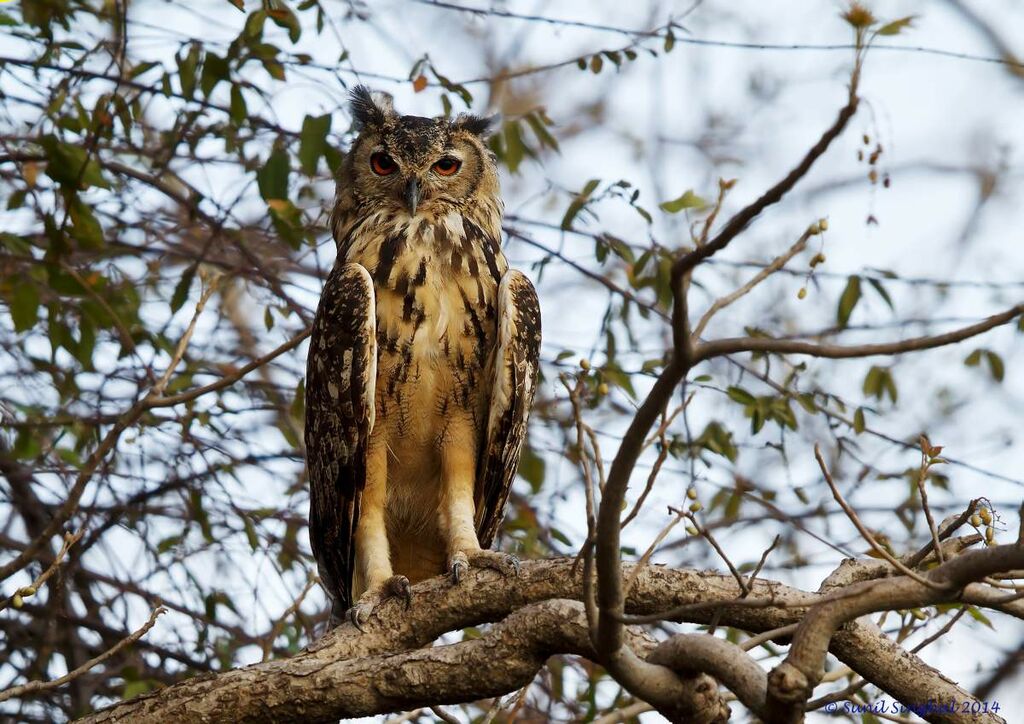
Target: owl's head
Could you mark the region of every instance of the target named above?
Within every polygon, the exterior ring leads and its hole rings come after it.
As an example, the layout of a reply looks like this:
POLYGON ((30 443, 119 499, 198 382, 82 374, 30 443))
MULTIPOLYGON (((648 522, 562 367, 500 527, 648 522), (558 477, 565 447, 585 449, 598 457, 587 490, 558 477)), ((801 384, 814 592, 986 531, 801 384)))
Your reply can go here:
POLYGON ((387 209, 412 216, 426 212, 439 215, 451 210, 464 210, 468 204, 489 200, 498 204, 498 178, 494 157, 485 144, 493 119, 464 114, 451 118, 429 118, 399 114, 393 108, 390 96, 372 92, 364 86, 358 86, 351 92, 351 109, 359 134, 346 157, 339 179, 339 204, 350 208, 387 209))

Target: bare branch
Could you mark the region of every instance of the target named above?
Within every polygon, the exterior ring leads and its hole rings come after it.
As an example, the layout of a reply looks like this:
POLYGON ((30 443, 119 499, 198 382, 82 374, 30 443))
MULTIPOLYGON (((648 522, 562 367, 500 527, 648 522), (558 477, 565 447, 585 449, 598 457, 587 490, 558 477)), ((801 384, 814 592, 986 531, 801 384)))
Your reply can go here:
POLYGON ((939 335, 918 337, 897 342, 848 346, 816 343, 790 339, 778 339, 754 337, 729 338, 697 343, 694 360, 703 361, 726 355, 747 352, 782 354, 803 354, 819 358, 840 359, 860 358, 881 355, 894 355, 937 348, 957 343, 984 333, 1012 321, 1024 312, 1024 304, 1018 304, 1005 311, 987 318, 975 324, 939 335))
POLYGON ((81 676, 112 657, 144 636, 155 624, 158 617, 167 611, 164 607, 159 607, 152 612, 149 619, 144 625, 103 653, 91 659, 67 674, 51 681, 35 681, 0 691, 0 702, 15 697, 22 697, 36 693, 53 689, 63 685, 81 676))

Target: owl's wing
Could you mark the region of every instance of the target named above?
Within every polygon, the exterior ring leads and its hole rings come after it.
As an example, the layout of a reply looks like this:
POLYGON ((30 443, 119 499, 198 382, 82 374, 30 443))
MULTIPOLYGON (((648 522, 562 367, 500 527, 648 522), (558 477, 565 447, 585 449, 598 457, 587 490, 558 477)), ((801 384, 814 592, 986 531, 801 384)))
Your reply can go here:
POLYGON ((355 556, 355 534, 365 480, 368 439, 374 423, 376 367, 376 324, 374 291, 370 274, 360 264, 339 262, 333 268, 325 284, 313 325, 307 363, 305 441, 310 484, 310 541, 322 581, 333 601, 333 615, 335 619, 352 605, 352 578, 355 556))
POLYGON ((498 339, 492 374, 492 392, 485 440, 479 455, 475 493, 477 535, 482 548, 489 547, 499 527, 527 433, 527 421, 536 390, 541 336, 541 324, 539 304, 535 289, 527 277, 515 270, 508 270, 502 278, 498 294, 498 339))

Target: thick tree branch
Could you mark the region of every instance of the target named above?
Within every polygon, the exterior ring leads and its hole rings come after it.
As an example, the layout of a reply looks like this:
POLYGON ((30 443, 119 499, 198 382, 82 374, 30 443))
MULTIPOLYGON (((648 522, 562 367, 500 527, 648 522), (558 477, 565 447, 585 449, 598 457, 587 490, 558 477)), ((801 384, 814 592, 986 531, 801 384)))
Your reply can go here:
MULTIPOLYGON (((598 655, 589 641, 582 605, 572 603, 575 619, 555 599, 581 599, 582 573, 571 559, 524 562, 519 578, 506 578, 490 570, 472 570, 456 588, 440 577, 415 585, 413 606, 406 612, 398 601, 387 602, 374 613, 362 634, 350 625, 342 625, 297 656, 220 674, 197 677, 143 698, 124 702, 86 719, 91 722, 129 720, 144 713, 170 721, 182 700, 203 708, 212 700, 229 707, 216 721, 244 720, 249 714, 236 708, 242 705, 227 694, 244 686, 255 687, 250 706, 259 707, 264 691, 273 703, 280 695, 278 688, 287 684, 292 708, 251 712, 253 722, 334 715, 340 711, 370 713, 420 706, 462 702, 502 694, 523 686, 552 653, 572 653, 589 657, 598 655), (509 618, 494 628, 498 636, 483 638, 463 648, 439 647, 401 653, 427 645, 446 632, 509 618), (475 672, 490 672, 503 655, 511 657, 504 690, 475 672), (560 623, 569 622, 569 632, 549 629, 550 611, 560 623), (555 609, 534 606, 548 600, 555 609)), ((704 624, 717 617, 720 624, 755 632, 778 629, 802 621, 810 609, 831 594, 812 594, 760 578, 751 582, 749 599, 762 600, 762 606, 739 605, 741 590, 732 575, 703 571, 626 565, 623 573, 636 579, 623 606, 631 615, 651 614, 683 605, 705 602, 717 605, 700 607, 676 620, 704 624)), ((966 700, 971 696, 883 635, 874 625, 857 620, 844 626, 826 643, 840 661, 905 704, 932 699, 966 700)), ((652 648, 649 642, 623 627, 624 644, 643 665, 668 672, 670 668, 642 658, 652 648)), ((679 687, 684 697, 707 696, 706 686, 684 676, 696 667, 682 668, 679 687)), ((908 578, 894 577, 859 585, 900 588, 908 578)), ((978 721, 943 714, 931 720, 945 722, 978 721)), ((958 567, 959 577, 975 568, 975 560, 958 567)), ((723 676, 723 681, 738 687, 747 685, 723 676)), ((968 589, 988 590, 987 586, 972 584, 968 589)))
POLYGON ((1024 566, 1024 546, 1005 545, 965 552, 928 572, 926 584, 905 576, 856 583, 840 588, 840 597, 822 603, 811 609, 796 632, 787 658, 770 673, 769 680, 769 722, 802 722, 802 706, 824 674, 825 656, 834 633, 842 624, 874 612, 915 608, 959 600, 962 589, 986 576, 1024 566))

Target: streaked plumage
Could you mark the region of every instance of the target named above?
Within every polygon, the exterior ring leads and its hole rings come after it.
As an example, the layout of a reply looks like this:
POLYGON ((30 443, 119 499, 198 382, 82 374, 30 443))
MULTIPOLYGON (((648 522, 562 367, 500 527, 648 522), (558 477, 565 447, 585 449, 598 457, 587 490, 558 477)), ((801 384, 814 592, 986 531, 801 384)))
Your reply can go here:
POLYGON ((536 294, 527 277, 509 268, 500 248, 501 203, 494 160, 482 141, 489 122, 472 115, 443 120, 397 115, 387 99, 358 87, 353 93, 353 113, 362 129, 341 169, 331 225, 340 253, 323 291, 311 339, 306 384, 306 443, 311 489, 310 537, 323 582, 334 602, 333 619, 354 603, 353 620, 360 624, 382 598, 407 590, 408 582, 450 571, 455 579, 470 564, 512 570, 514 558, 486 551, 497 531, 526 434, 526 421, 535 391, 540 341, 540 315, 536 294))

